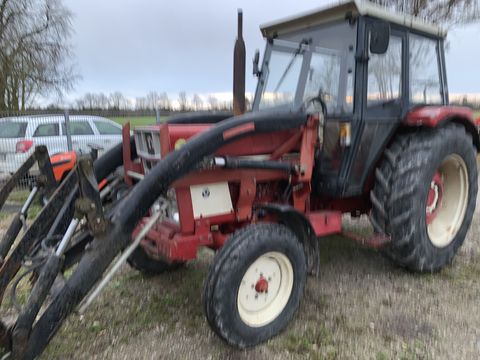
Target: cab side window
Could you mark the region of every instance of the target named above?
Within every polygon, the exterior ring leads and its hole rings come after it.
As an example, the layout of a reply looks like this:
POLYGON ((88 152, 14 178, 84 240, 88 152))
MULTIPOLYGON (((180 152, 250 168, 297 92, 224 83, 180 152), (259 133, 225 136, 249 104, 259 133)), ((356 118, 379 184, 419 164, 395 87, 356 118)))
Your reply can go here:
POLYGON ((410 71, 410 102, 416 104, 442 104, 441 84, 438 57, 438 41, 411 34, 409 38, 409 57, 410 61, 409 65, 410 71))
POLYGON ((368 79, 367 106, 373 106, 395 100, 400 99, 402 95, 401 86, 402 88, 402 39, 397 36, 391 36, 387 51, 383 54, 369 54, 368 71, 368 79))

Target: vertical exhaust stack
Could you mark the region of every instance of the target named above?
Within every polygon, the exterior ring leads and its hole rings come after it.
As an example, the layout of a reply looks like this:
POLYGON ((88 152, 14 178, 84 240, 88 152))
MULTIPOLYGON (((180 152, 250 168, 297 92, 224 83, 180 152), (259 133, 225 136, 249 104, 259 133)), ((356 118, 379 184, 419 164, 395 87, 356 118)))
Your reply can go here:
POLYGON ((243 14, 241 8, 238 11, 238 29, 237 38, 235 43, 234 54, 234 61, 233 68, 234 72, 233 81, 233 110, 234 116, 240 115, 245 113, 246 108, 245 103, 245 60, 246 56, 245 45, 243 38, 243 14))

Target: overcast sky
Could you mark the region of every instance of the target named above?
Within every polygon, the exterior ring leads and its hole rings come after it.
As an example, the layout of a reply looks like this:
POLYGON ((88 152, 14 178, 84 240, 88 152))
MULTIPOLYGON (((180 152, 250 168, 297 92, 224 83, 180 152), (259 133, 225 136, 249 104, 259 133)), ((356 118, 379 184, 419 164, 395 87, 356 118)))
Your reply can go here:
MULTIPOLYGON (((263 40, 258 27, 262 24, 333 2, 322 0, 204 0, 200 1, 186 0, 64 0, 65 5, 74 13, 73 26, 75 32, 72 39, 78 71, 82 78, 68 98, 72 99, 86 92, 103 92, 108 93, 118 90, 131 97, 140 96, 151 90, 173 94, 184 91, 188 94, 231 91, 233 47, 236 34, 237 8, 244 8, 244 35, 247 51, 247 91, 255 91, 255 79, 251 74, 252 67, 251 62, 255 49, 263 49, 263 40)), ((449 33, 449 50, 447 54, 447 62, 450 93, 480 93, 480 23, 454 30, 449 33)))

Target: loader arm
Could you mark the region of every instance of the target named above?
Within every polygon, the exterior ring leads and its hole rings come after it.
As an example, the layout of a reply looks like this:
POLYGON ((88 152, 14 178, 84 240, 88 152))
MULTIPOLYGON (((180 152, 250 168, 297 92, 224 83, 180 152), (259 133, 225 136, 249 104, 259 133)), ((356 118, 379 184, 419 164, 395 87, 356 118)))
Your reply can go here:
MULTIPOLYGON (((224 145, 246 136, 258 133, 267 133, 291 129, 298 129, 306 124, 308 117, 305 113, 270 113, 265 112, 245 115, 223 120, 208 130, 195 136, 179 149, 168 154, 136 185, 124 199, 117 204, 112 216, 110 228, 101 236, 94 239, 86 250, 76 269, 41 317, 34 325, 23 353, 23 358, 28 359, 34 358, 40 354, 66 318, 89 292, 115 257, 131 240, 131 235, 137 224, 148 211, 156 199, 166 191, 172 183, 191 172, 203 158, 211 154, 224 145)), ((97 179, 105 178, 117 166, 122 164, 122 146, 117 146, 95 162, 95 174, 97 179)), ((130 146, 133 153, 136 146, 130 146)))

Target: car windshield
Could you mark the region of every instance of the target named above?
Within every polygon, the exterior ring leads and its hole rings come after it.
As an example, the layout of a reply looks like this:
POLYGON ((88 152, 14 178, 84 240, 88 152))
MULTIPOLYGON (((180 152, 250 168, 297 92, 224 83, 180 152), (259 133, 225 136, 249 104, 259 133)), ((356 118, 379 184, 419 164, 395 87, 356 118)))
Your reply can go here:
POLYGON ((20 138, 25 136, 26 126, 27 128, 27 123, 25 122, 16 122, 7 121, 3 122, 0 122, 0 138, 20 138))

